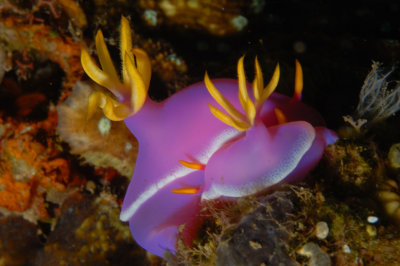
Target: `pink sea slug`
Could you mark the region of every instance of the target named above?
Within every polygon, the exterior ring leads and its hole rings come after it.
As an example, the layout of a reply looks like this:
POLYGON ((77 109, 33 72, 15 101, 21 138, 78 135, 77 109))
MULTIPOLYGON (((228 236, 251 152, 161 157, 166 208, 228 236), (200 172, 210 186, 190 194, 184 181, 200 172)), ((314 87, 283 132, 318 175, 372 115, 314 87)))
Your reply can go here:
POLYGON ((139 150, 135 170, 124 200, 120 217, 124 221, 129 221, 132 234, 137 243, 153 254, 161 256, 168 250, 173 253, 180 225, 185 225, 183 236, 188 243, 193 239, 201 201, 246 196, 259 192, 277 183, 302 179, 318 163, 326 146, 336 141, 336 134, 323 126, 323 120, 316 111, 300 102, 302 86, 302 73, 300 65, 296 60, 296 77, 295 92, 292 98, 273 92, 279 80, 280 70, 278 64, 269 83, 264 88, 262 72, 256 58, 255 63, 255 79, 251 85, 246 82, 242 56, 238 63, 238 80, 228 79, 210 80, 206 73, 204 82, 197 83, 186 88, 160 103, 150 100, 147 96, 151 75, 150 61, 145 51, 131 47, 131 32, 128 21, 122 16, 121 27, 121 38, 122 82, 116 71, 105 44, 101 30, 96 35, 96 46, 101 68, 95 63, 86 50, 82 50, 81 60, 83 68, 90 78, 110 91, 113 95, 97 91, 89 97, 89 117, 99 106, 110 120, 123 120, 139 141, 139 150))

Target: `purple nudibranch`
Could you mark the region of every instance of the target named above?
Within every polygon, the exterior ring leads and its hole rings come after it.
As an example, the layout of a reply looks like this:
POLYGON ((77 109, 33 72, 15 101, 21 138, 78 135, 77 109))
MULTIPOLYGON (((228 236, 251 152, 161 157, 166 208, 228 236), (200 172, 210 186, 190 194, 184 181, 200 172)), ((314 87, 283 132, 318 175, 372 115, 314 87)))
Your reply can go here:
POLYGON ((280 72, 278 64, 270 81, 264 88, 262 72, 256 58, 255 63, 255 78, 252 84, 246 82, 242 56, 238 63, 238 80, 228 79, 210 80, 206 73, 204 81, 190 86, 158 104, 147 97, 151 74, 150 60, 144 50, 132 48, 129 22, 122 16, 121 25, 121 39, 122 81, 117 73, 107 49, 101 30, 96 34, 96 47, 101 67, 100 69, 86 50, 82 50, 81 60, 83 68, 90 78, 113 93, 115 97, 99 91, 92 93, 89 99, 89 117, 97 107, 102 108, 105 116, 112 120, 123 120, 138 140, 139 148, 135 170, 124 200, 120 217, 124 221, 129 221, 131 232, 137 243, 153 254, 162 256, 166 250, 174 253, 180 225, 185 225, 185 240, 190 242, 196 234, 189 229, 196 223, 201 201, 246 196, 262 191, 278 183, 300 180, 318 163, 326 146, 337 141, 337 134, 324 127, 324 121, 315 110, 301 102, 302 72, 300 64, 296 61, 295 93, 292 98, 273 92, 278 83, 280 72))

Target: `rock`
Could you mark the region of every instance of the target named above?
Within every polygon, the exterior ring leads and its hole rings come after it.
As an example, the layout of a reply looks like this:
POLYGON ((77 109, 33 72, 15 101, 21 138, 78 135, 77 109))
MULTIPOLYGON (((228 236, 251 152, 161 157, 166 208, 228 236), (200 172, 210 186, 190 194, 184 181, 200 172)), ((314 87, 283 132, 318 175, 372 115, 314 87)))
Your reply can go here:
POLYGON ((290 197, 291 192, 279 192, 279 191, 260 199, 259 207, 242 218, 238 225, 231 232, 227 233, 222 237, 223 241, 218 247, 216 264, 219 265, 263 265, 297 265, 289 256, 287 248, 288 247, 289 231, 285 224, 294 212, 294 207, 290 197))
POLYGON ((297 252, 300 254, 306 256, 310 258, 309 263, 308 265, 313 266, 330 266, 331 264, 330 258, 329 255, 316 244, 312 242, 308 242, 297 252))
POLYGON ((14 216, 0 218, 0 233, 1 237, 0 244, 0 265, 28 265, 33 259, 37 251, 42 248, 42 244, 40 241, 37 228, 33 223, 29 222, 22 217, 14 216))
POLYGON ((127 224, 120 221, 119 216, 120 209, 115 197, 111 194, 103 192, 96 196, 80 193, 76 193, 70 196, 64 203, 61 210, 61 215, 54 230, 48 237, 45 247, 39 253, 33 265, 126 265, 130 264, 139 265, 148 265, 144 251, 134 243, 127 224))

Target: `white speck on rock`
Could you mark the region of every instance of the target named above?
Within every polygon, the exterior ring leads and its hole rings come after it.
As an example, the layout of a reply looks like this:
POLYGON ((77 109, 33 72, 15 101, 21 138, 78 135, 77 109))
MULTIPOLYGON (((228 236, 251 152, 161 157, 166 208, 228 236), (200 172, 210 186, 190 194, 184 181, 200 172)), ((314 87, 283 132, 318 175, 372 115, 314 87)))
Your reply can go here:
POLYGON ((125 149, 125 152, 129 152, 133 147, 133 146, 130 142, 126 142, 124 149, 125 149))
POLYGON ((111 121, 107 118, 104 116, 101 118, 100 118, 97 125, 100 132, 102 136, 108 135, 110 131, 111 127, 111 121))
POLYGON ((351 249, 350 248, 346 243, 343 247, 343 252, 347 254, 350 254, 351 253, 351 249))

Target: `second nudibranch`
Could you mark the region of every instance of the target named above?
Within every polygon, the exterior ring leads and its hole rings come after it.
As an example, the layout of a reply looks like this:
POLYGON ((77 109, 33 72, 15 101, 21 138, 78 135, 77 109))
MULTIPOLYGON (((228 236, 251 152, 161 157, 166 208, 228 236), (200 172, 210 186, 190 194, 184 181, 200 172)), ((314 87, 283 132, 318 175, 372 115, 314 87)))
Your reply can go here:
POLYGON ((139 148, 135 170, 122 205, 121 220, 129 222, 132 234, 137 243, 153 254, 161 256, 167 251, 174 252, 180 225, 186 225, 181 235, 189 244, 196 235, 196 226, 199 222, 200 203, 204 200, 238 197, 254 194, 280 182, 298 180, 304 177, 319 161, 326 146, 336 141, 336 134, 323 126, 323 120, 316 111, 300 102, 302 86, 302 69, 296 60, 295 92, 292 98, 273 92, 279 81, 280 71, 278 64, 269 83, 264 88, 263 77, 259 63, 255 59, 255 78, 252 84, 247 84, 243 64, 243 57, 237 62, 238 80, 228 79, 210 80, 206 73, 204 81, 188 87, 162 102, 154 102, 147 97, 151 74, 150 60, 144 50, 132 48, 129 21, 122 16, 120 49, 122 65, 122 81, 116 71, 100 30, 96 36, 96 47, 101 69, 97 65, 86 50, 82 50, 81 60, 83 68, 90 78, 110 91, 113 95, 99 91, 92 93, 89 99, 89 118, 97 107, 102 108, 105 116, 112 120, 123 120, 138 140, 139 148))

